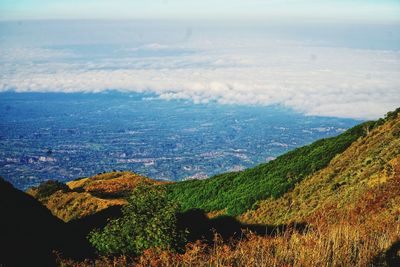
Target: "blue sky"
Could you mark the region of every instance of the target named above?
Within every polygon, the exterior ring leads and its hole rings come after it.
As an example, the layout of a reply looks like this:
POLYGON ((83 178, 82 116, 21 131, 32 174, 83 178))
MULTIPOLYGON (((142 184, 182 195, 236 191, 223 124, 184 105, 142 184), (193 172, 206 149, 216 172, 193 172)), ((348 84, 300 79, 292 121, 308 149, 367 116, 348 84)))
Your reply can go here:
POLYGON ((353 20, 389 22, 400 21, 400 0, 245 0, 153 0, 31 0, 0 0, 0 19, 5 20, 36 19, 250 19, 302 19, 353 20))

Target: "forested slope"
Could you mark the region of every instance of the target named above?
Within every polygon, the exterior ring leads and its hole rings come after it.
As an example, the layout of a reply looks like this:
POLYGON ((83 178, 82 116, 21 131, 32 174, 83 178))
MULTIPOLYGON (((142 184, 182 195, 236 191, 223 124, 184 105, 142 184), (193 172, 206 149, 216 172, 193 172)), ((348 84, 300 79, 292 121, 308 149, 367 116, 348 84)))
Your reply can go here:
POLYGON ((276 198, 293 188, 295 184, 301 181, 309 175, 327 166, 332 159, 347 148, 355 141, 360 138, 382 121, 377 122, 367 122, 354 127, 335 137, 319 140, 309 145, 298 148, 283 155, 274 160, 240 172, 227 173, 215 176, 205 180, 191 180, 168 185, 171 197, 181 203, 184 210, 195 208, 201 208, 208 212, 215 211, 224 210, 227 214, 236 216, 252 208, 255 203, 260 200, 272 197, 276 198))

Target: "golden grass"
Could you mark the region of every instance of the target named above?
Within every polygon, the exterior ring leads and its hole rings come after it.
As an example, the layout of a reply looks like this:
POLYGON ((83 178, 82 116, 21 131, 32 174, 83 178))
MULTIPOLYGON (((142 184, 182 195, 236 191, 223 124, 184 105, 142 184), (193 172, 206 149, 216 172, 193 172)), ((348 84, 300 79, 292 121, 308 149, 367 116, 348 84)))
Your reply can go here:
POLYGON ((116 194, 121 193, 125 191, 130 191, 140 183, 146 182, 144 183, 158 184, 163 183, 139 175, 134 173, 125 171, 126 172, 114 172, 101 174, 88 178, 84 178, 79 180, 71 181, 67 183, 68 187, 74 190, 78 189, 82 189, 89 192, 93 191, 97 191, 106 193, 111 194, 116 194))
POLYGON ((384 253, 392 244, 400 239, 400 227, 399 223, 387 225, 382 230, 370 231, 371 227, 365 227, 361 225, 354 226, 342 221, 335 226, 327 229, 307 229, 303 234, 290 229, 273 237, 261 237, 248 232, 242 240, 224 243, 220 237, 216 235, 214 245, 208 245, 199 241, 186 245, 186 251, 182 254, 154 249, 147 250, 139 258, 131 259, 123 256, 116 258, 100 258, 94 261, 76 262, 68 260, 60 260, 60 266, 73 266, 77 267, 92 266, 222 266, 340 266, 384 266, 386 261, 384 253))
MULTIPOLYGON (((92 177, 71 181, 66 183, 71 190, 70 192, 57 191, 49 197, 38 199, 56 216, 66 222, 93 214, 112 206, 123 205, 127 203, 125 199, 129 194, 138 184, 143 183, 158 185, 165 183, 161 181, 157 181, 126 171, 123 172, 115 172, 99 174, 92 177)), ((36 198, 36 192, 33 187, 26 192, 36 198)))
POLYGON ((95 213, 105 209, 109 207, 118 205, 122 205, 126 204, 126 199, 103 199, 95 197, 90 194, 86 192, 79 193, 77 192, 63 192, 59 191, 55 193, 44 203, 48 209, 52 212, 52 214, 66 222, 75 219, 81 218, 95 213))
POLYGON ((212 211, 206 214, 207 217, 211 219, 214 218, 221 216, 222 216, 226 215, 227 211, 226 213, 226 209, 221 210, 213 211, 212 211))

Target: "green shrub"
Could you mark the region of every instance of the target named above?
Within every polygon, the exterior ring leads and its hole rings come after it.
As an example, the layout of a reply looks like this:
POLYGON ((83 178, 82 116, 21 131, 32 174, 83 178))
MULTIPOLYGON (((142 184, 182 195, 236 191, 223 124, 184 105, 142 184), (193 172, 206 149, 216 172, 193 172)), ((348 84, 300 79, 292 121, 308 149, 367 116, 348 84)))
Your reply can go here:
POLYGON ((128 255, 137 255, 146 249, 155 247, 163 249, 174 249, 178 248, 180 244, 184 243, 184 233, 177 229, 177 220, 176 216, 179 210, 179 207, 176 202, 168 201, 165 189, 160 187, 141 184, 133 190, 131 195, 128 200, 128 204, 123 207, 123 215, 121 218, 110 220, 103 230, 95 230, 90 233, 88 237, 90 242, 97 250, 100 254, 107 255, 115 255, 119 254, 128 255))
POLYGON ((37 188, 36 198, 37 197, 39 199, 48 197, 58 191, 61 190, 64 192, 66 192, 70 191, 70 188, 65 184, 61 182, 53 180, 48 180, 48 181, 41 183, 37 188))
POLYGON ((399 117, 400 112, 400 108, 397 108, 396 110, 388 112, 385 117, 385 119, 386 121, 396 119, 397 117, 398 115, 399 117))

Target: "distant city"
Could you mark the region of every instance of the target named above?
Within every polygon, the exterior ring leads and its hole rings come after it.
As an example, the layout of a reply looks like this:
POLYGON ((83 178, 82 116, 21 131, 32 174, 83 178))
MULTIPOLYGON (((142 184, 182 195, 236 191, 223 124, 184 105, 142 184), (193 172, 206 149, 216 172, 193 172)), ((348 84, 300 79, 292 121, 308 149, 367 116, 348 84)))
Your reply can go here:
POLYGON ((237 171, 271 160, 283 153, 321 138, 337 135, 361 121, 348 119, 306 116, 280 106, 257 106, 223 105, 215 103, 195 104, 189 101, 178 100, 168 101, 159 99, 155 94, 133 93, 122 93, 110 91, 101 93, 16 93, 10 92, 0 93, 0 175, 22 190, 49 179, 67 181, 100 173, 116 170, 129 170, 152 178, 168 180, 203 179, 222 172, 237 171))

